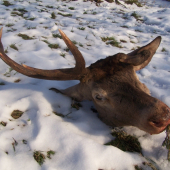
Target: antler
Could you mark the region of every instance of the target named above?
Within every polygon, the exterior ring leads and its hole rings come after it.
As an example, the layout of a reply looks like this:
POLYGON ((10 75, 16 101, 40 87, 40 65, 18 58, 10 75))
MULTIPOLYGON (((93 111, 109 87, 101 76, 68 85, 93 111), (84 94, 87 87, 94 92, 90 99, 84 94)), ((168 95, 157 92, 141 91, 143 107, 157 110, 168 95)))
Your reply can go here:
POLYGON ((59 30, 60 33, 63 39, 75 58, 76 62, 75 68, 58 69, 52 70, 44 70, 30 67, 26 65, 21 65, 17 63, 11 59, 5 54, 3 46, 1 41, 2 33, 2 29, 4 28, 1 28, 0 33, 0 56, 4 62, 18 72, 27 76, 35 78, 53 80, 80 80, 81 76, 86 70, 85 65, 85 61, 81 53, 77 48, 71 41, 64 33, 63 31, 59 30))

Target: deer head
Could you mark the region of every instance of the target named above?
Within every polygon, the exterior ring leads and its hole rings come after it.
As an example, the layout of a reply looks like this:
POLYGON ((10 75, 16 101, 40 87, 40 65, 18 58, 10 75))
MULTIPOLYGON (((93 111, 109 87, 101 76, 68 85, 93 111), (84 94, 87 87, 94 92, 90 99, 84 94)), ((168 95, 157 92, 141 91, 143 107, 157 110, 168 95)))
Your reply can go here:
POLYGON ((8 65, 18 72, 27 76, 35 78, 53 80, 80 80, 80 83, 65 90, 60 90, 61 93, 80 101, 85 100, 89 100, 93 101, 98 112, 101 120, 108 125, 113 127, 116 126, 135 126, 151 134, 156 134, 162 132, 170 122, 170 108, 165 104, 159 100, 150 96, 149 89, 143 84, 139 80, 135 72, 145 67, 150 61, 158 48, 162 38, 159 36, 150 43, 128 54, 119 53, 97 61, 86 68, 84 59, 81 53, 66 35, 59 29, 63 39, 75 58, 76 62, 75 68, 60 69, 52 70, 44 70, 30 67, 25 65, 21 65, 12 60, 5 54, 1 40, 2 34, 2 27, 0 33, 0 56, 8 65))

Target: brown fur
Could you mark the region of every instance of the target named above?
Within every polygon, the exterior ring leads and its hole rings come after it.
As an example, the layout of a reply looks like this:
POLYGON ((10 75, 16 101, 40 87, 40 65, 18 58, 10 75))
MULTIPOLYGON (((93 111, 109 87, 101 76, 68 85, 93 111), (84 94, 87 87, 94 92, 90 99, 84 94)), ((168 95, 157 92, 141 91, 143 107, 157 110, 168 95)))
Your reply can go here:
POLYGON ((89 100, 93 101, 99 114, 100 119, 108 125, 111 126, 135 126, 143 130, 152 134, 161 133, 170 122, 170 108, 159 100, 150 96, 149 89, 143 84, 139 80, 135 72, 137 70, 144 68, 150 61, 158 48, 161 41, 161 37, 158 37, 150 43, 128 54, 119 53, 97 61, 87 68, 85 68, 85 62, 81 53, 66 35, 59 29, 63 39, 74 56, 76 61, 75 68, 48 70, 43 70, 34 68, 24 65, 20 65, 12 60, 5 54, 1 40, 2 34, 2 27, 0 30, 0 56, 5 62, 15 70, 25 75, 36 78, 55 80, 74 80, 72 79, 80 80, 80 83, 74 86, 64 90, 59 90, 52 88, 52 90, 65 94, 80 101, 85 100, 89 100))

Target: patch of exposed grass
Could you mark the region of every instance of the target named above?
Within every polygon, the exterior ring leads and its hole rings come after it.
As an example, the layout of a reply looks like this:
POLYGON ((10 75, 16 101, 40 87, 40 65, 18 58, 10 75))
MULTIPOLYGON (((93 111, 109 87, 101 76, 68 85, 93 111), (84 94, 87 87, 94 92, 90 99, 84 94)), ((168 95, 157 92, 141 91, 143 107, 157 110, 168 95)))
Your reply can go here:
POLYGON ((9 27, 14 26, 14 24, 10 23, 9 23, 4 26, 9 27))
POLYGON ((54 155, 55 153, 55 151, 49 150, 51 151, 47 151, 47 158, 51 159, 51 155, 54 155))
POLYGON ((62 36, 59 34, 53 34, 54 39, 55 38, 59 38, 62 39, 62 36))
POLYGON ((44 40, 42 41, 48 44, 51 44, 46 40, 44 40))
POLYGON ((96 28, 92 26, 88 26, 89 28, 94 29, 96 28))
POLYGON ((64 58, 66 54, 64 53, 60 53, 60 57, 61 56, 64 58))
POLYGON ((22 13, 24 13, 29 12, 27 10, 23 8, 18 8, 20 9, 15 9, 22 13))
POLYGON ((21 81, 21 79, 17 79, 13 82, 17 83, 21 81))
POLYGON ((65 14, 58 12, 58 15, 62 15, 64 17, 72 17, 72 14, 65 14))
POLYGON ((17 11, 12 11, 11 14, 11 16, 19 16, 23 17, 23 13, 15 12, 17 11))
POLYGON ((33 155, 34 158, 40 166, 41 165, 45 162, 45 156, 39 151, 35 151, 33 155))
POLYGON ((101 37, 102 41, 104 42, 112 40, 114 40, 114 37, 101 37))
POLYGON ((77 29, 81 30, 85 30, 85 27, 80 27, 77 29))
POLYGON ((46 5, 48 6, 45 7, 49 8, 53 8, 53 6, 46 5))
POLYGON ((8 124, 6 122, 2 121, 0 123, 2 126, 6 126, 8 124))
POLYGON ((126 40, 122 40, 121 38, 120 42, 124 43, 128 43, 127 42, 126 40))
POLYGON ((15 44, 11 44, 10 47, 10 48, 14 48, 13 49, 18 51, 18 49, 16 45, 15 44))
POLYGON ((79 46, 82 47, 83 47, 83 43, 82 45, 79 41, 79 46))
POLYGON ((124 25, 120 26, 123 28, 128 28, 128 26, 124 25))
POLYGON ((35 39, 33 37, 27 36, 29 35, 19 33, 18 36, 21 37, 23 38, 21 39, 28 40, 35 39))
POLYGON ((10 74, 12 70, 13 72, 13 68, 9 67, 9 71, 4 74, 4 76, 9 77, 10 77, 10 74))
POLYGON ((32 29, 36 29, 36 27, 27 27, 28 30, 32 29))
POLYGON ((80 103, 76 102, 75 102, 71 104, 71 107, 77 109, 78 111, 81 106, 82 108, 82 105, 80 103))
POLYGON ((56 115, 64 118, 66 116, 60 113, 58 113, 54 111, 52 112, 56 115))
POLYGON ((49 44, 48 46, 53 49, 58 49, 59 48, 59 44, 49 44))
POLYGON ((96 15, 98 13, 96 12, 92 12, 93 15, 96 15))
POLYGON ((36 19, 37 18, 33 17, 31 18, 27 18, 27 20, 31 20, 32 21, 36 19))
POLYGON ((136 20, 140 20, 138 19, 142 16, 140 16, 135 12, 134 12, 130 15, 133 16, 136 20))
POLYGON ((116 131, 112 132, 112 136, 115 136, 116 138, 110 142, 109 142, 104 145, 111 145, 116 147, 124 151, 133 152, 137 152, 142 154, 142 149, 140 144, 137 138, 133 136, 129 135, 125 132, 122 130, 116 130, 118 131, 114 130, 116 131))
POLYGON ((23 141, 22 139, 23 144, 27 144, 28 142, 27 141, 23 139, 23 141))
POLYGON ((15 148, 18 144, 18 143, 13 137, 14 142, 12 144, 14 152, 15 152, 15 148))
POLYGON ((127 0, 123 1, 127 4, 128 4, 132 5, 133 3, 137 5, 138 7, 142 7, 142 4, 137 0, 127 0))
POLYGON ((119 48, 123 48, 122 47, 118 41, 113 37, 101 37, 102 41, 105 42, 106 42, 107 46, 109 44, 113 46, 115 46, 119 48))
POLYGON ((48 40, 43 40, 43 42, 47 43, 49 47, 55 49, 59 48, 59 44, 52 44, 47 41, 48 40))
POLYGON ((51 13, 51 18, 54 19, 56 18, 56 16, 54 12, 51 13))
POLYGON ((3 51, 6 53, 8 53, 8 47, 3 51))
POLYGON ((24 112, 23 112, 19 110, 14 110, 11 114, 11 116, 15 119, 19 119, 17 118, 21 117, 24 112))
POLYGON ((163 47, 161 51, 163 52, 167 52, 168 51, 164 48, 163 47))
POLYGON ((74 40, 71 42, 76 45, 78 43, 74 40))
POLYGON ((166 137, 162 144, 162 146, 166 147, 168 151, 167 158, 168 161, 170 161, 170 125, 168 125, 166 129, 166 137))
POLYGON ((74 7, 70 7, 67 9, 74 10, 76 9, 74 7))
POLYGON ((14 5, 12 4, 8 1, 3 1, 2 5, 4 5, 8 7, 9 6, 14 5))

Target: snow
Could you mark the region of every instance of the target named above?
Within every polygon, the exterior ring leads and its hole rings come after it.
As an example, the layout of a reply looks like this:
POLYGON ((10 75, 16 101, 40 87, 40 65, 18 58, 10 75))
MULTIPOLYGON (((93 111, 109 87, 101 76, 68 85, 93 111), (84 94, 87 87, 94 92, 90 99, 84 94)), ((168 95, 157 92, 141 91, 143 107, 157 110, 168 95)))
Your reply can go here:
MULTIPOLYGON (((91 107, 93 103, 89 101, 81 101, 82 107, 78 110, 71 107, 72 99, 64 95, 48 90, 52 87, 60 89, 64 89, 78 83, 78 81, 52 81, 35 79, 24 76, 9 68, 1 59, 0 62, 0 84, 4 83, 6 85, 0 85, 0 122, 7 122, 6 126, 0 125, 0 170, 18 170, 22 169, 27 170, 53 170, 57 169, 62 170, 114 170, 134 170, 134 165, 140 165, 146 159, 156 163, 160 170, 170 170, 170 164, 167 160, 167 150, 161 146, 165 136, 165 131, 157 135, 150 135, 134 127, 124 127, 129 134, 137 136, 141 144, 144 157, 136 153, 124 152, 117 148, 112 146, 103 145, 114 138, 111 134, 111 129, 99 120, 96 113, 92 112, 91 107), (33 153, 40 150, 45 156, 50 149, 56 152, 50 159, 46 158, 44 163, 40 166, 33 158, 33 153), (13 110, 19 110, 24 112, 22 116, 18 119, 14 119, 10 116, 13 110), (63 118, 56 115, 52 112, 60 113, 66 116, 63 118), (12 144, 16 141, 15 150, 12 144), (26 145, 22 141, 27 140, 26 145), (19 79, 18 83, 14 82, 19 79)), ((59 34, 58 29, 62 29, 72 41, 76 41, 79 49, 82 53, 85 59, 87 66, 96 61, 107 56, 121 52, 128 53, 134 49, 147 44, 156 37, 162 35, 162 42, 149 65, 143 69, 137 72, 140 81, 146 84, 151 91, 151 95, 163 101, 170 107, 170 59, 169 55, 170 37, 170 2, 161 0, 151 0, 145 3, 144 7, 138 7, 134 4, 128 5, 121 1, 127 8, 113 3, 102 2, 99 7, 92 2, 83 2, 83 0, 73 1, 40 0, 16 1, 9 0, 13 5, 7 7, 3 5, 3 1, 0 2, 0 27, 3 27, 3 33, 2 40, 4 49, 8 51, 7 55, 18 63, 23 63, 30 66, 43 69, 48 69, 67 68, 74 67, 75 63, 74 58, 71 53, 65 51, 66 46, 62 39, 53 37, 53 34, 59 34), (100 37, 114 37, 117 41, 126 40, 120 44, 123 48, 114 47, 102 41, 100 37), (50 49, 44 39, 50 43, 58 43, 60 48, 56 49, 50 49), (34 39, 29 40, 25 40, 18 36, 19 33, 28 35, 34 39), (137 21, 131 14, 135 12, 140 17, 137 21), (58 14, 59 12, 63 14, 72 14, 72 17, 65 17, 58 14), (17 51, 9 46, 14 43, 18 49, 17 51), (56 16, 55 20, 50 17, 53 11, 56 16), (74 6, 74 10, 68 9, 74 6), (20 9, 26 9, 25 13, 20 9), (65 54, 64 58, 60 54, 65 54), (23 16, 17 15, 23 13, 23 16), (82 27, 86 29, 81 30, 82 27)))

